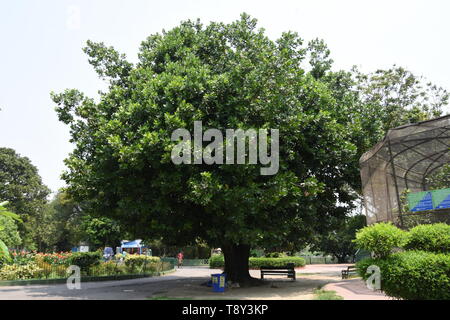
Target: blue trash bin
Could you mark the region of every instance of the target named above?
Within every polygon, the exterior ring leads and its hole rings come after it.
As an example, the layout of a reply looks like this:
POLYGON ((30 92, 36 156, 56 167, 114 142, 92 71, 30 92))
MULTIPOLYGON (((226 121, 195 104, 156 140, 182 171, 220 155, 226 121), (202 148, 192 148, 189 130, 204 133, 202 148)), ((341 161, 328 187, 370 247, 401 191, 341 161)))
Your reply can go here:
POLYGON ((212 274, 211 276, 213 292, 223 292, 225 291, 226 279, 226 274, 212 274))

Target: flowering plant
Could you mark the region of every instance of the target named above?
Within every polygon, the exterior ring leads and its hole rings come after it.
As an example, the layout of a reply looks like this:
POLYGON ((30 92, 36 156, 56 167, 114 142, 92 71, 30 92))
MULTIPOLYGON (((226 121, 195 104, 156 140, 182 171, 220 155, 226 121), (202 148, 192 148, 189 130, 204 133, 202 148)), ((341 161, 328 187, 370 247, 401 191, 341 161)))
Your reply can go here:
POLYGON ((22 250, 23 251, 13 251, 11 252, 12 260, 12 264, 17 265, 26 265, 34 261, 34 260, 36 253, 34 252, 30 252, 22 250))
POLYGON ((68 265, 69 263, 69 258, 71 257, 72 253, 68 252, 61 252, 59 253, 37 253, 36 256, 36 260, 38 261, 42 261, 51 265, 68 265))

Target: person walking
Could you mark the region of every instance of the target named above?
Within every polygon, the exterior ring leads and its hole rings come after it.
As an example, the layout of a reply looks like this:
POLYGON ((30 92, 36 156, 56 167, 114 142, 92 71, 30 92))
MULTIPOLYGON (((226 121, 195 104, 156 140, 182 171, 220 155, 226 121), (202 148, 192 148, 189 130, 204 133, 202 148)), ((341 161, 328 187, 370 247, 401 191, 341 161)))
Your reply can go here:
POLYGON ((184 256, 182 251, 180 251, 177 256, 178 264, 178 268, 181 268, 183 263, 183 260, 184 256))

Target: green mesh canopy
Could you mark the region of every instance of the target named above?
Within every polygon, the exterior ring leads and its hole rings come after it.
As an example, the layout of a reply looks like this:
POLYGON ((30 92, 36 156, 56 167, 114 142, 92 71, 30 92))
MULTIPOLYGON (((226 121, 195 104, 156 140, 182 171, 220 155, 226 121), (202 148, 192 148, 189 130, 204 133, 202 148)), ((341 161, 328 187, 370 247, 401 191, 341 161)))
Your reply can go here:
POLYGON ((399 127, 389 130, 385 138, 360 158, 360 162, 362 185, 364 208, 368 224, 384 221, 391 221, 402 226, 402 218, 416 208, 416 212, 423 212, 422 208, 440 209, 439 204, 445 201, 449 195, 450 189, 431 190, 427 184, 427 178, 444 165, 450 163, 450 114, 439 118, 399 127))

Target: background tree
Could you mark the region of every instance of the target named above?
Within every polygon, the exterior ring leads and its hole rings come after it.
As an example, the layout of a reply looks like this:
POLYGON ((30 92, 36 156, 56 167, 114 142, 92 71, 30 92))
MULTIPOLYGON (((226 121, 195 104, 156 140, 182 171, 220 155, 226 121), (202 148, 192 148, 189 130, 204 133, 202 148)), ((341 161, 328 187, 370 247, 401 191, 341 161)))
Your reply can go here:
POLYGON ((356 148, 348 141, 350 135, 346 125, 339 124, 332 116, 338 107, 328 87, 303 70, 301 65, 307 53, 296 33, 285 33, 276 41, 269 40, 262 30, 256 30, 256 21, 244 14, 241 19, 230 24, 212 23, 205 27, 199 22, 185 22, 172 30, 151 36, 141 44, 138 64, 132 65, 112 48, 90 42, 85 50, 98 74, 109 81, 109 90, 101 94, 98 104, 75 89, 53 95, 60 120, 69 125, 75 150, 66 161, 68 171, 63 175, 69 186, 67 191, 78 201, 89 200, 93 212, 118 220, 137 237, 162 237, 166 243, 180 245, 193 243, 200 238, 213 247, 221 247, 225 256, 225 269, 232 281, 245 282, 249 280, 248 263, 250 247, 268 244, 305 243, 317 232, 325 229, 331 217, 344 217, 348 207, 336 207, 337 200, 347 202, 351 198, 346 189, 348 170, 345 165, 355 156, 356 148), (274 176, 260 176, 259 165, 175 165, 169 160, 172 148, 171 133, 178 128, 186 128, 191 131, 195 120, 202 120, 204 128, 226 129, 275 128, 280 129, 280 171, 274 176))
POLYGON ((62 190, 61 189, 47 205, 47 211, 51 218, 51 229, 53 230, 52 239, 52 244, 57 251, 66 251, 79 244, 80 242, 85 240, 85 234, 82 229, 83 217, 88 214, 84 212, 82 205, 74 201, 67 193, 62 190))
POLYGON ((97 218, 89 216, 85 216, 82 223, 81 228, 84 233, 85 237, 89 244, 95 248, 101 248, 107 246, 116 248, 114 247, 120 246, 120 241, 123 240, 124 235, 121 231, 119 224, 115 221, 111 219, 105 217, 101 217, 97 218))
POLYGON ((5 216, 0 216, 0 240, 2 240, 7 247, 12 248, 20 246, 22 242, 21 238, 18 231, 18 227, 16 222, 13 218, 5 216))
POLYGON ((353 143, 358 147, 357 158, 384 138, 388 130, 399 126, 435 118, 442 115, 444 106, 448 105, 449 97, 448 91, 432 83, 422 76, 418 76, 403 67, 394 65, 388 69, 380 69, 370 73, 363 73, 355 66, 349 71, 342 70, 332 71, 333 61, 330 57, 330 51, 323 40, 315 39, 309 43, 307 50, 310 56, 309 67, 311 75, 328 85, 334 98, 338 101, 334 116, 340 123, 346 123, 351 129, 353 143))
MULTIPOLYGON (((394 66, 386 70, 380 69, 368 74, 364 74, 355 67, 348 71, 343 70, 333 71, 330 53, 324 41, 315 40, 309 43, 308 50, 310 54, 310 73, 317 79, 328 86, 338 107, 334 110, 333 117, 339 123, 347 126, 351 134, 349 139, 357 148, 352 161, 345 164, 347 172, 346 198, 336 203, 336 211, 343 204, 350 204, 353 210, 355 204, 348 196, 352 195, 355 200, 361 201, 361 183, 359 167, 359 160, 362 154, 369 150, 377 143, 383 139, 389 129, 404 125, 434 118, 442 115, 443 107, 448 104, 449 95, 447 91, 431 83, 424 78, 416 75, 402 67, 394 66)), ((328 226, 335 233, 322 232, 317 235, 322 241, 324 233, 329 240, 332 245, 336 234, 345 234, 348 230, 348 225, 337 222, 337 226, 328 226)), ((445 168, 436 173, 435 182, 442 181, 448 184, 445 168)))
POLYGON ((450 188, 450 164, 447 164, 438 169, 431 175, 427 178, 427 185, 429 190, 435 189, 439 189, 450 188))
POLYGON ((10 262, 11 258, 9 252, 8 245, 14 245, 14 242, 20 241, 20 237, 15 234, 13 228, 9 227, 8 224, 9 223, 8 218, 16 221, 21 222, 20 217, 14 213, 10 212, 5 206, 8 205, 8 201, 4 201, 0 203, 0 219, 8 219, 6 220, 0 220, 0 223, 6 221, 6 224, 0 224, 0 265, 6 262, 10 262))
POLYGON ((9 208, 20 216, 24 223, 19 225, 19 230, 24 246, 30 249, 35 249, 36 234, 34 234, 36 225, 32 221, 39 221, 39 216, 42 215, 50 190, 43 184, 36 167, 32 165, 30 160, 17 154, 13 149, 7 148, 0 148, 0 199, 9 201, 9 208))
POLYGON ((43 250, 55 251, 67 251, 83 242, 87 242, 94 249, 107 245, 114 246, 119 245, 122 237, 126 237, 126 233, 122 232, 117 222, 105 217, 95 217, 91 216, 86 203, 81 202, 77 202, 68 195, 64 190, 60 190, 48 204, 44 212, 48 223, 41 223, 38 227, 46 226, 45 240, 43 250))
POLYGON ((357 231, 366 225, 366 217, 363 215, 348 216, 345 220, 338 221, 334 231, 318 235, 317 241, 313 247, 314 250, 324 252, 322 253, 333 255, 338 261, 338 263, 345 263, 349 257, 353 258, 357 250, 355 245, 352 241, 355 237, 357 231))

